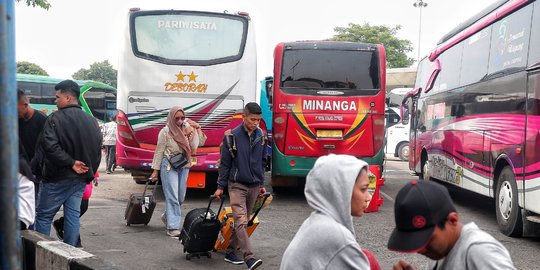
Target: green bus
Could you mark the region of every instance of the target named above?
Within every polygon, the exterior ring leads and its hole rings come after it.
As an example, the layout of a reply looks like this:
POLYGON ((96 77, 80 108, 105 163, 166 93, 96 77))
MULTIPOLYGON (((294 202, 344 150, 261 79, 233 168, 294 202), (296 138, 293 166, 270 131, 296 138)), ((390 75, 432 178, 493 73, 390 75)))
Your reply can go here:
MULTIPOLYGON (((80 85, 80 94, 79 102, 84 111, 96 118, 100 123, 108 121, 112 115, 116 114, 116 100, 117 90, 113 87, 107 84, 99 82, 87 80, 73 80, 80 85)), ((30 101, 32 107, 41 111, 48 115, 57 110, 55 103, 55 85, 64 80, 46 76, 22 74, 16 74, 17 87, 25 92, 30 101)))

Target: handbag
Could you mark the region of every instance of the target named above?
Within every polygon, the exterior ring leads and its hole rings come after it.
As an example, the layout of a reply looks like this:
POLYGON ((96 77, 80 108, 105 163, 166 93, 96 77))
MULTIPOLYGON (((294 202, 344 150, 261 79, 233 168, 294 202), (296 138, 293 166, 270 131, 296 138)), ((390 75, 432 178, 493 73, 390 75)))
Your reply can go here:
POLYGON ((174 169, 179 169, 185 166, 188 162, 188 161, 185 154, 184 153, 180 153, 176 155, 169 158, 169 162, 174 169))

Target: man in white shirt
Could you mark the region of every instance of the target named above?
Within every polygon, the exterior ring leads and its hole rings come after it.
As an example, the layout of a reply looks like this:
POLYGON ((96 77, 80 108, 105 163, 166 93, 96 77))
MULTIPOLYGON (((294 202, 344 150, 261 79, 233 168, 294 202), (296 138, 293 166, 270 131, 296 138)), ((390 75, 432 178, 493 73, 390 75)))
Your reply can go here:
POLYGON ((103 140, 103 144, 106 150, 106 173, 111 174, 114 170, 116 166, 116 148, 117 128, 116 117, 114 114, 110 119, 111 121, 103 125, 102 130, 103 140))

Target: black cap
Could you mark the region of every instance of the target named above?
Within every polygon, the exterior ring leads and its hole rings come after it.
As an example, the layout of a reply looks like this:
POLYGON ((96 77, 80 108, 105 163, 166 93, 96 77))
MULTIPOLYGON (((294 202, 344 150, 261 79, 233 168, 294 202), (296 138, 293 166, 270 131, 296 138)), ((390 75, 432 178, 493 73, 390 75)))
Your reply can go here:
POLYGON ((446 220, 449 213, 456 211, 446 187, 436 183, 427 181, 412 181, 403 187, 398 193, 395 200, 395 207, 394 211, 396 227, 393 231, 388 242, 388 249, 395 251, 406 252, 417 252, 423 249, 428 243, 437 223, 446 220))

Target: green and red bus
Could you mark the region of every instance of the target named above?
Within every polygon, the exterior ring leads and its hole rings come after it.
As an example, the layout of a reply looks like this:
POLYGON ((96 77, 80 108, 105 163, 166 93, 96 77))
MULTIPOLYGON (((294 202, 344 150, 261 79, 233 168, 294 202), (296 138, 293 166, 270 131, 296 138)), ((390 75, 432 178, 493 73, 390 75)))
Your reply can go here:
POLYGON ((295 186, 300 178, 305 177, 318 157, 332 153, 353 155, 369 163, 370 170, 380 178, 384 157, 386 60, 384 47, 379 44, 369 44, 350 42, 322 41, 302 41, 298 42, 279 43, 274 52, 273 112, 272 186, 295 186))
MULTIPOLYGON (((108 84, 89 80, 74 80, 80 87, 80 93, 79 102, 85 112, 94 117, 101 123, 109 121, 110 117, 116 113, 116 89, 108 84)), ((32 108, 42 111, 47 115, 57 110, 55 103, 55 85, 64 80, 47 76, 23 74, 16 74, 17 87, 25 92, 30 101, 32 108)))

